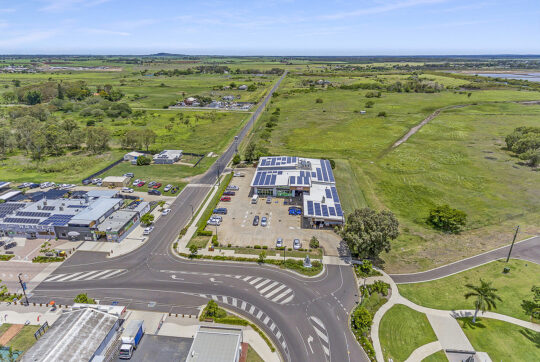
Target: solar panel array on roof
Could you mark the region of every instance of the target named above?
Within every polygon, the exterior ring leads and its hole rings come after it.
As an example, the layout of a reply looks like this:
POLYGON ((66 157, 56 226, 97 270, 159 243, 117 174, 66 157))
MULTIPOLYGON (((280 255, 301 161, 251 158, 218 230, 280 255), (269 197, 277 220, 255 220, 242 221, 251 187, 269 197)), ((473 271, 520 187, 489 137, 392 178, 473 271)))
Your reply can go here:
POLYGON ((9 223, 14 223, 33 224, 38 224, 40 221, 40 219, 28 218, 22 218, 6 217, 5 219, 4 217, 4 222, 9 223))
POLYGON ((43 210, 48 211, 53 211, 55 210, 55 206, 46 205, 42 207, 43 210))
POLYGON ((323 203, 322 208, 322 215, 326 217, 330 216, 329 215, 328 213, 328 209, 327 205, 324 205, 323 203))
POLYGON ((328 188, 325 189, 326 198, 332 199, 330 198, 332 198, 332 194, 330 189, 328 188))
POLYGON ((255 178, 253 182, 253 186, 275 186, 277 178, 278 172, 279 171, 259 171, 258 173, 257 171, 255 178))
POLYGON ((308 210, 308 215, 314 215, 313 201, 309 201, 307 202, 308 210))
POLYGON ((18 209, 23 207, 27 204, 22 203, 18 203, 6 202, 0 204, 0 218, 3 218, 8 215, 12 214, 14 212, 18 209))
POLYGON ((334 202, 336 203, 340 203, 340 202, 337 191, 336 187, 332 186, 331 188, 331 192, 333 197, 334 202))
POLYGON ((67 192, 68 194, 68 190, 63 190, 51 189, 53 190, 49 190, 46 192, 39 192, 33 193, 29 196, 32 201, 38 201, 44 198, 51 200, 62 198, 67 192))
POLYGON ((67 224, 73 217, 73 215, 54 214, 45 220, 39 223, 41 225, 62 226, 67 224))
POLYGON ((335 204, 336 212, 337 216, 338 216, 342 217, 343 215, 342 208, 341 210, 341 205, 339 204, 335 204))
POLYGON ((335 180, 332 169, 330 162, 327 160, 323 160, 324 163, 326 163, 326 168, 330 183, 331 182, 335 182, 335 180))
POLYGON ((34 212, 24 211, 20 211, 16 213, 16 216, 35 217, 39 217, 41 218, 50 216, 50 213, 44 212, 34 212))
POLYGON ((261 160, 260 165, 261 166, 263 167, 278 166, 290 165, 296 163, 296 157, 280 156, 276 156, 278 157, 266 157, 261 160))
POLYGON ((85 208, 88 206, 86 205, 69 205, 66 207, 70 208, 74 208, 78 209, 81 208, 85 208))
POLYGON ((314 207, 315 211, 315 215, 320 216, 321 216, 321 204, 319 203, 314 203, 315 209, 314 207))
POLYGON ((335 209, 334 207, 329 207, 328 210, 329 210, 329 214, 332 216, 336 216, 335 209))

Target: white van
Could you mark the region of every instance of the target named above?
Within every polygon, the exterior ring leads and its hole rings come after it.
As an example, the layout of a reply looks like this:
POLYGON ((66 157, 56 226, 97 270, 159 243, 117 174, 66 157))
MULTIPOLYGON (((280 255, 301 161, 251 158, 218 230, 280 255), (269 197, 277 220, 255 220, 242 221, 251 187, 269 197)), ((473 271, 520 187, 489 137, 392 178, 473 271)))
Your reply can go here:
POLYGON ((251 202, 252 204, 256 204, 258 200, 259 196, 258 198, 258 194, 254 194, 252 197, 251 202))

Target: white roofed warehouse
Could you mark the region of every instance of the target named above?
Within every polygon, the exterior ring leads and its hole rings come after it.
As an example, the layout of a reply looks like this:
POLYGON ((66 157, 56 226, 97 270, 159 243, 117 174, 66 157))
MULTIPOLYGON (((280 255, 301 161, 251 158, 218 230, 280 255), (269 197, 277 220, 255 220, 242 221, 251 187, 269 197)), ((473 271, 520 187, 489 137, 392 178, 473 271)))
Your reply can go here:
POLYGON ((338 225, 345 223, 340 199, 337 192, 335 180, 330 162, 325 159, 316 159, 286 156, 270 156, 260 158, 256 172, 250 185, 253 193, 263 196, 267 195, 277 197, 302 197, 303 205, 303 216, 311 227, 338 225))

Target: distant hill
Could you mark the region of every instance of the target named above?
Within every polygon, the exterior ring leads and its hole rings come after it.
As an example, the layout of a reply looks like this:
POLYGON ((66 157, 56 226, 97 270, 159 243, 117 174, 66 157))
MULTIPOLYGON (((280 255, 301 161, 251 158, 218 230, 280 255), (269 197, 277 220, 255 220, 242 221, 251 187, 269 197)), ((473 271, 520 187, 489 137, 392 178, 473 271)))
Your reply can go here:
POLYGON ((183 57, 188 55, 182 54, 176 54, 168 53, 160 52, 162 53, 151 54, 146 56, 159 57, 183 57))

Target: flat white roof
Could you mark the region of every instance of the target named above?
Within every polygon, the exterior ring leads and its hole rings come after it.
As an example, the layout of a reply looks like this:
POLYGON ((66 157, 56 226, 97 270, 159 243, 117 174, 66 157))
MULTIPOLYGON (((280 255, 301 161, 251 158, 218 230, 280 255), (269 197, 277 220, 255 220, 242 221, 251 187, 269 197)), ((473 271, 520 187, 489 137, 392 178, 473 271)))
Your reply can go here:
POLYGON ((189 352, 186 362, 236 362, 239 355, 242 339, 242 330, 235 328, 224 328, 199 326, 192 345, 189 352))
POLYGON ((101 181, 104 182, 120 182, 122 183, 129 179, 127 176, 107 176, 101 181))

